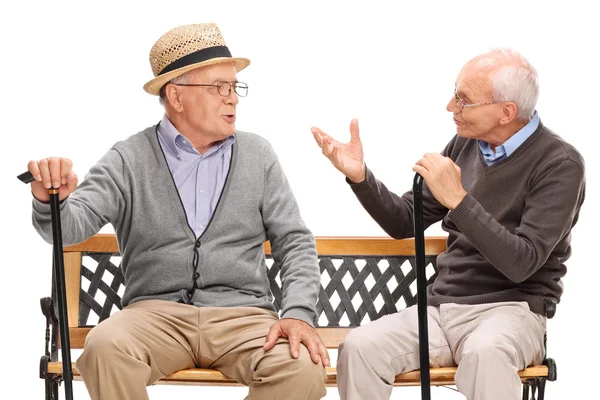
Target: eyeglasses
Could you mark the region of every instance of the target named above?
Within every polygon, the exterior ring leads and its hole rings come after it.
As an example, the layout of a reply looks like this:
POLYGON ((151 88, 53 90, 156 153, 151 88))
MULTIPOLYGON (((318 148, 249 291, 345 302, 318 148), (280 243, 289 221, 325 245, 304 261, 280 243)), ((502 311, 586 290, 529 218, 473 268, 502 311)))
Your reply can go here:
POLYGON ((171 83, 178 86, 183 86, 216 87, 218 92, 221 96, 226 97, 230 96, 232 92, 232 88, 239 97, 246 97, 248 93, 248 84, 241 82, 236 82, 232 83, 224 81, 216 84, 193 84, 171 83))
POLYGON ((461 112, 462 112, 464 108, 471 107, 487 105, 502 103, 504 103, 500 101, 496 101, 477 103, 465 103, 465 101, 460 97, 455 88, 454 94, 456 105, 461 112))

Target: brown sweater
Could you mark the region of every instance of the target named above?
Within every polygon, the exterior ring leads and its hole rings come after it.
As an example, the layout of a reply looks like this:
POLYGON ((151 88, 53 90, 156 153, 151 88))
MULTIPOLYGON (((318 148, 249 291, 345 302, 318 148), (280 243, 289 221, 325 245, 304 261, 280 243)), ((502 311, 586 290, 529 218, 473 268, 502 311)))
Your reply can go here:
MULTIPOLYGON (((571 229, 576 223, 585 192, 584 161, 576 149, 540 123, 538 129, 507 158, 489 167, 483 159, 477 141, 456 136, 449 142, 442 154, 449 157, 461 168, 463 185, 468 194, 451 213, 435 199, 424 183, 423 191, 425 228, 442 219, 442 227, 448 234, 447 251, 438 256, 439 275, 428 288, 428 303, 435 306, 443 303, 476 304, 506 301, 526 301, 534 313, 545 314, 544 299, 560 300, 563 289, 561 279, 566 273, 565 261, 571 256, 571 229)), ((400 197, 390 191, 367 170, 366 180, 351 187, 361 203, 378 224, 392 237, 397 239, 413 237, 413 196, 411 190, 400 197)))

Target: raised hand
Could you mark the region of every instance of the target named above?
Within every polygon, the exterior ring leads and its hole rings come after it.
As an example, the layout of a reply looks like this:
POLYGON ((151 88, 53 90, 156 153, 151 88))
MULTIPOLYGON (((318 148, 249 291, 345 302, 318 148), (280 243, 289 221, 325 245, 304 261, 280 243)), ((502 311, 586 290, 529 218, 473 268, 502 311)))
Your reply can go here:
POLYGON ((346 143, 341 143, 325 133, 320 129, 316 127, 311 128, 312 133, 323 154, 330 160, 335 167, 354 183, 362 182, 365 178, 365 169, 363 147, 359 135, 358 119, 353 119, 350 124, 350 142, 346 143))
POLYGON ((34 177, 35 181, 31 183, 31 188, 33 196, 37 199, 43 202, 48 202, 50 198, 47 190, 53 187, 59 189, 59 200, 62 201, 72 193, 77 187, 78 178, 72 169, 72 161, 66 158, 50 157, 37 161, 33 160, 28 163, 28 169, 34 177))

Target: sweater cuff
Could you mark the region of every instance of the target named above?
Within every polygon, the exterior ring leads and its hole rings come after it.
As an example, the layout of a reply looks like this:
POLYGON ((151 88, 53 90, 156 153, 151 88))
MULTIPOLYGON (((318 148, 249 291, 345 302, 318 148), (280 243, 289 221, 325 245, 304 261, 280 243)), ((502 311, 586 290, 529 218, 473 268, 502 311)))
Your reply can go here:
POLYGON ((477 204, 477 202, 471 195, 467 193, 467 195, 463 199, 457 206, 456 208, 448 213, 448 217, 458 226, 460 226, 460 222, 468 218, 474 208, 477 204))
POLYGON ((33 196, 32 203, 32 207, 34 211, 40 214, 49 214, 51 211, 51 207, 50 203, 46 203, 41 201, 34 197, 33 196))
POLYGON ((354 193, 357 193, 369 190, 370 184, 371 181, 375 179, 373 175, 366 165, 365 166, 365 178, 362 182, 358 183, 356 183, 352 181, 348 178, 346 176, 346 183, 350 186, 354 193))
POLYGON ((281 316, 281 320, 287 318, 301 320, 305 322, 311 326, 311 327, 315 327, 316 318, 315 318, 313 313, 307 311, 307 310, 300 308, 292 308, 285 312, 286 313, 281 316))
MULTIPOLYGON (((34 197, 32 199, 32 205, 33 211, 42 215, 45 214, 50 214, 51 212, 51 207, 50 203, 43 202, 34 197)), ((67 197, 59 203, 59 210, 62 210, 66 205, 66 201, 68 197, 67 197)))

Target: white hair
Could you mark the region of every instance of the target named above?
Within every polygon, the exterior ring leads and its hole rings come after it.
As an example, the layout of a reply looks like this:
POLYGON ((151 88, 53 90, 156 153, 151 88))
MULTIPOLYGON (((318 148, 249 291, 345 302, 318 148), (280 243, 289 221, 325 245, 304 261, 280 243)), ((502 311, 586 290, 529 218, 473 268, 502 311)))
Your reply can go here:
POLYGON ((507 48, 496 48, 485 54, 490 56, 485 57, 478 61, 477 65, 484 68, 489 67, 493 71, 488 75, 492 84, 492 95, 493 101, 504 102, 510 101, 516 103, 518 111, 517 119, 522 120, 529 120, 534 113, 539 95, 539 85, 537 72, 533 66, 519 53, 515 50, 507 48))
POLYGON ((167 84, 169 83, 178 84, 185 84, 190 82, 190 76, 189 72, 192 72, 190 71, 187 72, 172 79, 168 82, 164 84, 161 88, 159 92, 159 100, 160 104, 164 107, 167 100, 166 97, 166 93, 165 89, 167 84))

